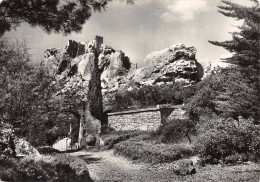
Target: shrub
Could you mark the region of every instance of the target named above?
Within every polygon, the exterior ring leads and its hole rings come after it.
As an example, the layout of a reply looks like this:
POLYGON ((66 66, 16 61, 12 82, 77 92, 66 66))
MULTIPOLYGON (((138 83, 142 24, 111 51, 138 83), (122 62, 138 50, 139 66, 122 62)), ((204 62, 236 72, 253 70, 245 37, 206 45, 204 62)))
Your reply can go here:
MULTIPOLYGON (((110 100, 109 103, 112 106, 111 111, 117 112, 121 110, 127 110, 130 108, 138 108, 151 107, 160 104, 181 104, 185 101, 190 97, 194 95, 196 90, 194 86, 192 86, 184 87, 185 83, 173 83, 175 84, 171 84, 153 85, 154 86, 149 85, 145 85, 139 88, 135 86, 134 85, 132 90, 115 92, 113 95, 113 99, 110 100)), ((156 80, 159 81, 161 80, 156 80)))
POLYGON ((247 120, 241 119, 239 121, 231 119, 226 120, 220 120, 217 122, 215 127, 199 136, 195 144, 195 148, 198 153, 203 157, 206 162, 212 163, 216 163, 222 161, 225 163, 236 162, 236 160, 247 160, 253 155, 256 159, 260 154, 260 125, 254 125, 250 119, 247 120))
POLYGON ((48 146, 41 146, 43 147, 38 147, 37 149, 40 154, 55 154, 60 153, 60 151, 53 148, 54 147, 48 146))
POLYGON ((101 129, 102 133, 103 134, 107 134, 111 133, 115 131, 115 129, 107 125, 102 125, 101 129))
POLYGON ((0 179, 10 181, 40 181, 57 182, 61 182, 68 181, 66 182, 83 181, 92 181, 89 175, 86 164, 83 160, 76 158, 69 158, 65 156, 59 156, 54 157, 49 156, 38 159, 34 158, 25 158, 20 161, 16 159, 11 159, 5 160, 8 165, 1 166, 5 169, 0 174, 0 179))
POLYGON ((186 137, 189 141, 191 143, 190 135, 194 133, 196 124, 194 121, 189 120, 185 120, 175 119, 161 126, 157 132, 156 133, 157 135, 161 137, 161 141, 164 143, 173 143, 177 142, 186 137))
POLYGON ((130 139, 132 137, 136 136, 141 132, 135 131, 130 132, 132 131, 129 132, 127 131, 125 132, 115 132, 110 135, 106 136, 106 138, 104 140, 104 144, 106 147, 106 149, 112 149, 114 146, 116 144, 123 141, 130 139))
POLYGON ((192 146, 188 145, 175 144, 175 145, 158 144, 154 145, 153 144, 141 141, 128 140, 115 145, 114 149, 114 153, 122 155, 129 158, 133 160, 139 160, 145 162, 152 163, 156 163, 171 162, 179 159, 185 157, 190 156, 193 154, 193 150, 192 146))

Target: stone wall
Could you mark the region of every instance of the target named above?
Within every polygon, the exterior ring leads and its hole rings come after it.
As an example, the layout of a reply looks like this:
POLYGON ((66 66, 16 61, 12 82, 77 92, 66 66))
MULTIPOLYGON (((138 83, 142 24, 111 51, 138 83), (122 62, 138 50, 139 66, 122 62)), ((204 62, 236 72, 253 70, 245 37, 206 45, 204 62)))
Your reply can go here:
MULTIPOLYGON (((122 130, 120 131, 129 130, 141 130, 150 131, 158 129, 163 123, 168 122, 169 122, 169 119, 174 119, 173 113, 174 113, 179 110, 180 110, 180 106, 166 107, 162 108, 159 106, 155 108, 142 109, 127 111, 122 112, 108 113, 108 125, 116 130, 122 130)), ((184 117, 182 118, 176 116, 176 119, 184 119, 184 117)), ((184 112, 179 114, 184 115, 184 112)))
POLYGON ((116 130, 156 130, 161 124, 161 117, 160 110, 156 108, 155 109, 137 110, 121 112, 113 113, 108 113, 108 125, 116 130))

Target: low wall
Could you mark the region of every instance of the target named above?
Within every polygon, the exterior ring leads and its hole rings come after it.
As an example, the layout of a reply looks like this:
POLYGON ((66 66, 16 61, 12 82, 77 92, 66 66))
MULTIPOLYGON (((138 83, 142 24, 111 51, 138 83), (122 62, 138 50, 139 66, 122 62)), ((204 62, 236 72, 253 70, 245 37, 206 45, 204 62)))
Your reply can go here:
POLYGON ((160 108, 160 105, 156 108, 141 109, 128 111, 121 112, 109 113, 107 114, 108 118, 108 125, 116 130, 122 130, 120 131, 129 130, 141 130, 150 131, 158 129, 163 123, 168 122, 168 119, 171 114, 174 113, 174 110, 178 110, 181 106, 176 106, 164 108, 160 108))
POLYGON ((114 113, 108 113, 108 125, 116 130, 120 130, 124 131, 125 130, 156 130, 161 124, 161 117, 160 110, 158 109, 149 109, 145 110, 138 110, 122 112, 114 113))

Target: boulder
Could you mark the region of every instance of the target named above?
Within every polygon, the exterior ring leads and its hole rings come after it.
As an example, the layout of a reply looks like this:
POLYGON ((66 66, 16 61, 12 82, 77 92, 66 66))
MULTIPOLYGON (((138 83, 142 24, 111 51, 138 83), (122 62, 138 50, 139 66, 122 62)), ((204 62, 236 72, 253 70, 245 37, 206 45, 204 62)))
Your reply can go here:
POLYGON ((193 164, 193 161, 190 159, 181 159, 176 161, 171 164, 171 168, 173 172, 179 175, 191 175, 196 173, 196 169, 193 164))

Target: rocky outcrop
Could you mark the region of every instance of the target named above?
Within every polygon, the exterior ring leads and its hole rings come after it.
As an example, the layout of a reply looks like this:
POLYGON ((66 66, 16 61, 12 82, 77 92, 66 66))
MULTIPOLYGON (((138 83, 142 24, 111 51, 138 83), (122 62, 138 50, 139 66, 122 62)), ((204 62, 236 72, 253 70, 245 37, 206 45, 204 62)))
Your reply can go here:
POLYGON ((182 44, 173 45, 161 51, 157 51, 150 54, 146 56, 145 61, 147 66, 140 68, 136 70, 133 76, 133 80, 142 84, 151 85, 155 84, 168 83, 178 82, 183 81, 187 83, 196 82, 200 80, 203 76, 203 69, 201 65, 197 61, 195 58, 196 50, 194 47, 187 47, 182 44))
MULTIPOLYGON (((75 41, 70 41, 66 47, 59 49, 48 49, 45 53, 45 63, 49 70, 54 75, 56 80, 54 84, 59 85, 60 89, 55 96, 63 96, 62 100, 67 100, 69 106, 70 102, 76 102, 76 109, 78 113, 80 121, 79 128, 79 145, 81 145, 89 134, 99 134, 101 131, 101 121, 100 121, 103 112, 102 107, 102 98, 100 80, 100 72, 98 64, 98 56, 101 51, 101 46, 103 39, 97 36, 94 40, 86 43, 79 43, 75 41)), ((69 108, 66 112, 70 112, 69 108)))
MULTIPOLYGON (((188 84, 198 82, 202 78, 204 73, 202 65, 196 60, 196 49, 193 47, 187 47, 181 43, 177 45, 173 45, 163 50, 154 52, 147 55, 145 59, 146 66, 136 69, 132 68, 124 72, 118 77, 113 78, 113 75, 111 75, 113 79, 109 83, 110 86, 104 90, 104 93, 108 92, 112 92, 118 90, 127 90, 134 85, 135 86, 139 87, 143 85, 169 84, 176 82, 184 82, 188 84)), ((111 65, 115 64, 113 61, 111 65)), ((105 78, 106 74, 103 74, 105 78)), ((111 78, 108 76, 109 80, 111 78)))
POLYGON ((103 111, 102 104, 102 96, 101 89, 106 90, 111 84, 113 88, 117 81, 126 74, 131 65, 129 60, 122 51, 117 51, 110 47, 103 45, 103 37, 96 36, 93 41, 84 42, 69 41, 68 46, 58 49, 54 48, 48 49, 45 53, 45 64, 51 74, 55 75, 56 80, 52 83, 61 86, 56 96, 63 96, 63 100, 70 98, 69 105, 71 102, 76 103, 77 111, 80 115, 79 136, 79 143, 81 146, 88 142, 86 140, 90 134, 99 135, 101 128, 101 123, 103 111))
POLYGON ((101 71, 102 69, 101 78, 102 92, 105 93, 108 91, 112 91, 117 90, 120 86, 122 84, 126 83, 127 81, 126 75, 128 74, 130 67, 131 69, 131 64, 129 58, 121 51, 116 51, 113 49, 109 47, 105 47, 99 57, 99 64, 101 71))

